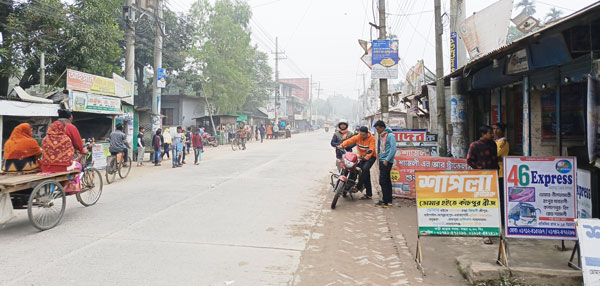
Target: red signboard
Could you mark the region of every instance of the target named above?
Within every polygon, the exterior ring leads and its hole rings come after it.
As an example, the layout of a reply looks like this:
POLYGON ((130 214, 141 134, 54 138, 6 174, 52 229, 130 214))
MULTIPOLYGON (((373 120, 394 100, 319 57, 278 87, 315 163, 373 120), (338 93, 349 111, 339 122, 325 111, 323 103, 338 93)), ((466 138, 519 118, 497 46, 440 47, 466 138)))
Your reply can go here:
MULTIPOLYGON (((415 171, 428 170, 434 171, 437 170, 468 170, 466 159, 460 159, 437 157, 405 156, 398 156, 398 152, 391 173, 393 192, 393 196, 403 198, 416 198, 415 179, 415 171)), ((404 150, 398 149, 399 153, 404 150)))
POLYGON ((396 141, 401 142, 409 141, 410 142, 423 142, 427 140, 427 132, 425 131, 404 131, 400 132, 394 132, 395 138, 396 136, 396 141))

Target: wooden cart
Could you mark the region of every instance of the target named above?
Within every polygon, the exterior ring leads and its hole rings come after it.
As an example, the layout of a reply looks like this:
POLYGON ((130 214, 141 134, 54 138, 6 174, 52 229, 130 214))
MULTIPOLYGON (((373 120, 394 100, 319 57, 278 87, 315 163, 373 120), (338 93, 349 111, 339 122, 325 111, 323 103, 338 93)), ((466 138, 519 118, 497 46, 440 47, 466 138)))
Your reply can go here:
MULTIPOLYGON (((66 196, 74 194, 66 194, 61 184, 72 180, 81 173, 79 171, 73 171, 50 174, 4 175, 0 176, 0 192, 10 194, 13 209, 27 209, 29 219, 33 226, 41 230, 46 230, 55 227, 60 221, 64 213, 66 206, 66 196)), ((102 177, 99 171, 94 168, 86 168, 81 178, 82 191, 74 193, 81 204, 87 207, 95 204, 101 196, 103 184, 102 177)))

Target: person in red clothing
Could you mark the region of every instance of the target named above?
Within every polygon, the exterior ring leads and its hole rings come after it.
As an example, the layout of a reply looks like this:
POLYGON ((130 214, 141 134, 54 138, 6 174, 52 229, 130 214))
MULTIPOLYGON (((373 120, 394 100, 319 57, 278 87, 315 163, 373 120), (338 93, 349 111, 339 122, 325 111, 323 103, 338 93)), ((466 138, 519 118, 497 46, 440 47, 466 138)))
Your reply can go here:
POLYGON ((81 154, 85 154, 87 153, 83 146, 83 143, 79 132, 77 128, 72 124, 73 118, 71 111, 64 109, 58 109, 58 117, 59 117, 58 121, 62 122, 65 127, 65 134, 70 138, 74 148, 77 153, 81 154))
POLYGON ((198 165, 201 160, 201 154, 203 151, 203 146, 202 137, 200 134, 200 129, 196 130, 192 136, 192 143, 194 151, 195 159, 195 165, 198 165))
POLYGON ((342 142, 337 148, 341 149, 351 145, 356 144, 360 161, 358 165, 362 172, 357 185, 357 188, 362 191, 362 187, 366 187, 366 194, 361 199, 372 199, 372 188, 370 174, 370 169, 376 160, 377 156, 375 148, 375 137, 371 134, 366 126, 361 126, 359 130, 359 135, 356 135, 342 142))

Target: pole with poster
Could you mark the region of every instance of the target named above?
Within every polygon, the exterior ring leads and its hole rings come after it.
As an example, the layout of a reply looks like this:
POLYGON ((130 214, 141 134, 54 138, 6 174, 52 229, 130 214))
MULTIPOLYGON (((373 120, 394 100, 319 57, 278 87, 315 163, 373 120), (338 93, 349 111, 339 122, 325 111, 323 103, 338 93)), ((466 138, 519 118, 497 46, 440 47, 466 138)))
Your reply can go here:
POLYGON ((482 237, 500 237, 500 242, 497 262, 505 267, 509 266, 508 251, 502 233, 500 218, 498 175, 496 170, 471 170, 467 171, 416 171, 416 188, 418 233, 417 245, 415 260, 420 270, 424 274, 421 240, 421 236, 435 236, 482 237))

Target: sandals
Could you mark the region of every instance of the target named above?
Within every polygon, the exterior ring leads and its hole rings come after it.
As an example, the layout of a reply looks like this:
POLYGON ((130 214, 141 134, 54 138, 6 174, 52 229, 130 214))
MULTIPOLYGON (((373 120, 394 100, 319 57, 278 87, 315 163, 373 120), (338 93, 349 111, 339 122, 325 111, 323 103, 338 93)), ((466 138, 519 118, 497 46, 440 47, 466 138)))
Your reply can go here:
POLYGON ((485 237, 483 241, 484 244, 488 245, 492 245, 493 243, 493 242, 490 237, 485 237))
POLYGON ((368 200, 372 199, 372 197, 367 195, 365 195, 361 197, 360 200, 368 200))

